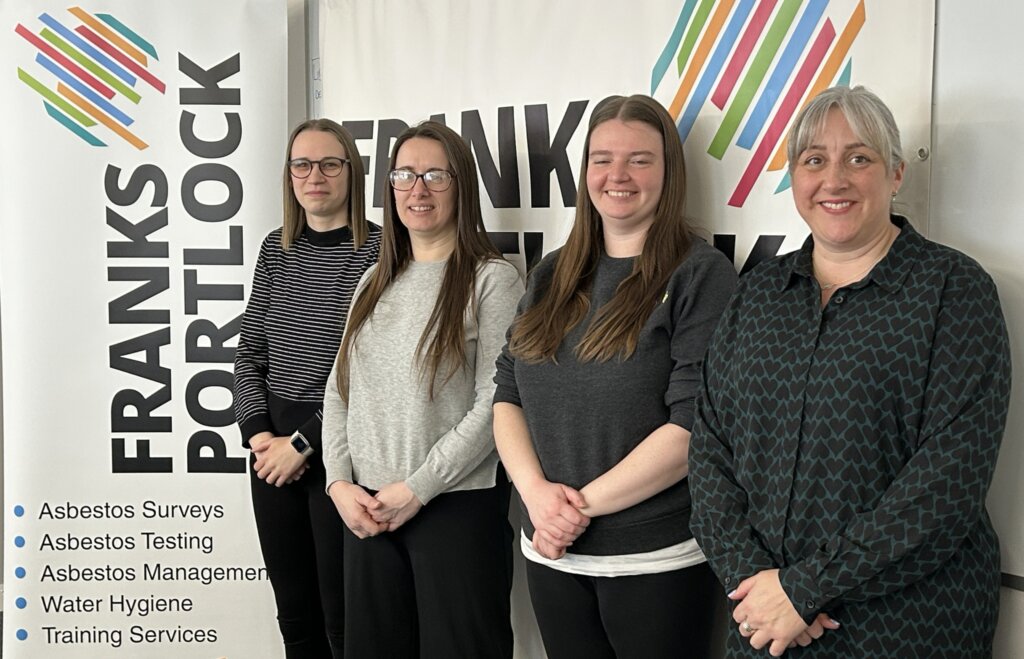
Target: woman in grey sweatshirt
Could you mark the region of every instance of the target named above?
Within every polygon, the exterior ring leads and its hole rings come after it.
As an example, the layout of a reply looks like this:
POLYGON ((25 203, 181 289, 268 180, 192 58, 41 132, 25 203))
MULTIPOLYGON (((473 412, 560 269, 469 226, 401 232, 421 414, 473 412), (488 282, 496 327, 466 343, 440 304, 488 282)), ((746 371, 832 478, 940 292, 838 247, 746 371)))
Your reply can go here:
POLYGON ((480 213, 477 174, 470 149, 455 132, 436 122, 424 122, 399 136, 392 156, 380 262, 366 273, 358 288, 339 355, 325 393, 323 439, 328 491, 348 529, 344 554, 346 601, 346 655, 357 657, 512 657, 512 636, 509 615, 511 576, 511 530, 506 519, 510 485, 498 462, 491 428, 494 364, 523 288, 518 271, 502 257, 486 235, 480 213))

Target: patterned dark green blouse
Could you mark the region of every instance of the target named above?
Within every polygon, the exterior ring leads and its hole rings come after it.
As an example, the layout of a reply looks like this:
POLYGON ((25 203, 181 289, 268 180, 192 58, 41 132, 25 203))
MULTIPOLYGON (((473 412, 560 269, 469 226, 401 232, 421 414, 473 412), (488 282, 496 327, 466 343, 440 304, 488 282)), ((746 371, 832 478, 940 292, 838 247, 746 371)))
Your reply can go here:
MULTIPOLYGON (((780 583, 807 622, 823 610, 843 625, 807 647, 787 651, 787 658, 989 657, 997 615, 1000 573, 998 542, 984 505, 1005 424, 1010 390, 1010 358, 1006 329, 994 283, 976 262, 956 251, 924 239, 902 217, 891 218, 903 230, 886 256, 863 281, 837 290, 823 310, 811 269, 811 239, 798 251, 763 263, 742 279, 709 349, 691 446, 692 530, 727 591, 762 569, 780 568, 780 583)), ((755 651, 732 625, 728 641, 729 657, 767 657, 767 650, 755 651)))

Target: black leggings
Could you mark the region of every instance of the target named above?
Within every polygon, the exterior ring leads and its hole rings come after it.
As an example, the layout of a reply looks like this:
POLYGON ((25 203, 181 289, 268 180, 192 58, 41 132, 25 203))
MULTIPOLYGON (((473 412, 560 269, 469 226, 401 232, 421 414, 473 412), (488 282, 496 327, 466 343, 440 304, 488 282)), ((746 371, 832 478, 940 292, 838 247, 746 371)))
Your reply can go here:
POLYGON ((398 530, 361 540, 346 529, 345 563, 348 612, 346 640, 348 656, 360 659, 392 658, 447 659, 512 659, 513 639, 510 616, 512 533, 508 520, 509 484, 500 468, 496 487, 439 494, 398 530))
POLYGON ((713 573, 706 563, 670 572, 645 575, 610 577, 591 577, 562 572, 527 560, 527 575, 530 595, 548 659, 703 659, 710 657, 716 611, 721 610, 715 601, 724 597, 713 573))
POLYGON ((325 473, 322 463, 314 455, 309 470, 296 482, 279 488, 268 485, 257 477, 251 467, 254 457, 250 459, 250 476, 253 505, 262 554, 275 596, 278 621, 288 659, 339 659, 344 656, 343 523, 325 489, 325 473))

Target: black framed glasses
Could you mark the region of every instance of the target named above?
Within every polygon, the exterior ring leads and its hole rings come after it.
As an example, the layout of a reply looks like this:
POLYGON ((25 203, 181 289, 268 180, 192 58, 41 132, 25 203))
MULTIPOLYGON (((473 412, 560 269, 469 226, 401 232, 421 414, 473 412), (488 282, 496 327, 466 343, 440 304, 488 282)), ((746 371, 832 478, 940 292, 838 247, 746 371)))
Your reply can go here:
POLYGON ((399 191, 408 191, 415 187, 417 179, 422 179, 427 189, 436 192, 442 192, 449 188, 455 175, 449 171, 437 169, 418 174, 408 169, 396 169, 389 172, 389 180, 392 187, 399 191))
POLYGON ((345 166, 351 160, 334 157, 328 157, 320 160, 311 160, 303 158, 293 159, 288 162, 288 167, 291 174, 297 178, 307 178, 311 173, 314 165, 318 166, 321 174, 327 177, 335 177, 339 176, 345 166))

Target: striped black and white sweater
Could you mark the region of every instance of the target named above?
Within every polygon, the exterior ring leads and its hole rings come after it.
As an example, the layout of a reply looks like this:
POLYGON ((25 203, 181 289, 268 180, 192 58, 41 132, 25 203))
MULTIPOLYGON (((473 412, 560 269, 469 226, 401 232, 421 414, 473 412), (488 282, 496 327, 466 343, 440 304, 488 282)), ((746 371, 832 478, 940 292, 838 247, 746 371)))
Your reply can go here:
POLYGON ((322 404, 325 385, 339 347, 353 293, 363 273, 377 261, 381 235, 379 227, 371 223, 369 236, 362 246, 355 250, 351 230, 347 227, 319 233, 307 227, 288 252, 281 249, 281 228, 269 233, 262 243, 235 357, 234 410, 245 448, 254 435, 267 430, 280 437, 300 429, 318 454, 322 454, 321 445, 322 404))

